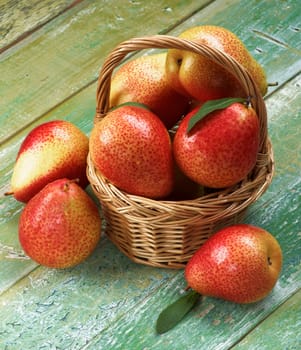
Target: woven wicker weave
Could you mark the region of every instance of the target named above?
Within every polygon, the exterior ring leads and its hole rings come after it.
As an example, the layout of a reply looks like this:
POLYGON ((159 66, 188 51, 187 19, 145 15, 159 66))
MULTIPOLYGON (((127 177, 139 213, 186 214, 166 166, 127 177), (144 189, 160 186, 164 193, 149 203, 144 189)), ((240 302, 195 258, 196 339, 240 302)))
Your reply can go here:
POLYGON ((267 133, 267 119, 265 103, 259 91, 252 78, 243 67, 230 57, 223 53, 207 46, 170 36, 162 35, 149 36, 151 37, 134 38, 121 43, 110 54, 104 63, 99 75, 97 91, 97 112, 94 122, 96 123, 104 117, 109 108, 109 98, 111 78, 114 69, 133 52, 148 49, 160 49, 177 48, 192 51, 209 58, 234 74, 240 82, 247 96, 252 96, 252 104, 257 113, 260 123, 260 149, 255 167, 249 175, 242 182, 235 186, 191 200, 179 201, 159 201, 128 194, 118 189, 103 177, 95 168, 89 154, 88 159, 87 174, 94 192, 100 201, 106 221, 106 232, 111 241, 125 254, 135 262, 153 266, 169 268, 183 268, 189 259, 205 240, 217 230, 222 227, 242 221, 248 207, 263 194, 271 182, 274 170, 273 152, 267 133))

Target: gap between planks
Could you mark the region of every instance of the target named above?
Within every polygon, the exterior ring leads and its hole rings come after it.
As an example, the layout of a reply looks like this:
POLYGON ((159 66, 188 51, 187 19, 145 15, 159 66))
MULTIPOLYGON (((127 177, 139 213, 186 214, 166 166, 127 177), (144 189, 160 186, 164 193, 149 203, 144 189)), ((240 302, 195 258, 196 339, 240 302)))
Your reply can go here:
POLYGON ((275 312, 287 302, 294 297, 297 293, 301 291, 301 289, 298 289, 290 295, 288 299, 285 299, 274 308, 273 307, 272 311, 263 318, 257 323, 253 325, 253 327, 248 330, 244 335, 231 345, 229 349, 227 350, 235 349, 236 344, 237 345, 244 339, 248 336, 257 328, 267 320, 273 315, 275 314, 275 312))

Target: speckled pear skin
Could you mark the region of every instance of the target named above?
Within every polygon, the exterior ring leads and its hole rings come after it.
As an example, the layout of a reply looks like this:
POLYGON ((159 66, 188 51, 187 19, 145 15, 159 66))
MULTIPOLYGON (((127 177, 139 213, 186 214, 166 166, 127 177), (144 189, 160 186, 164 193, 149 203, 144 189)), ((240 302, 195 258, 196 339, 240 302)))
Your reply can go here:
POLYGON ((65 268, 72 267, 82 262, 92 253, 100 239, 101 231, 101 220, 97 205, 93 201, 85 191, 76 183, 67 179, 58 179, 48 184, 26 204, 21 214, 19 222, 19 237, 20 243, 23 249, 28 256, 38 263, 51 268, 65 268))
POLYGON ((252 225, 242 224, 237 224, 225 228, 219 231, 208 239, 190 259, 185 268, 185 277, 189 286, 196 291, 205 296, 210 296, 238 303, 251 303, 261 300, 269 294, 275 285, 281 272, 282 262, 282 253, 280 245, 273 235, 261 228, 252 225))
MULTIPOLYGON (((167 54, 166 65, 166 73, 168 82, 179 92, 202 102, 227 97, 246 97, 244 92, 238 80, 221 66, 202 55, 178 49, 170 49, 167 54)), ((179 37, 185 39, 201 43, 222 51, 240 63, 251 75, 263 96, 267 91, 267 84, 265 72, 263 68, 254 58, 241 40, 235 34, 223 27, 210 25, 191 27, 180 34, 179 37)))
POLYGON ((201 106, 197 107, 186 116, 181 122, 175 135, 173 144, 174 158, 181 170, 192 180, 206 187, 213 188, 224 188, 234 185, 246 177, 248 173, 252 170, 256 162, 259 146, 259 122, 256 113, 252 107, 239 103, 235 103, 224 109, 215 111, 208 114, 195 125, 190 132, 187 132, 188 123, 201 106))
POLYGON ((170 137, 168 131, 161 120, 157 116, 147 109, 135 106, 130 106, 126 105, 115 109, 110 112, 99 122, 94 127, 90 136, 90 152, 91 158, 96 169, 106 178, 117 187, 129 193, 150 198, 163 198, 170 194, 173 188, 174 182, 174 167, 170 137))
POLYGON ((78 178, 80 185, 84 188, 89 184, 86 175, 86 160, 88 153, 89 142, 88 138, 80 129, 70 122, 62 120, 54 120, 42 124, 33 129, 26 137, 20 147, 16 160, 11 180, 11 191, 16 199, 22 202, 26 202, 42 189, 45 185, 56 179, 66 177, 72 179, 78 178))
POLYGON ((127 101, 143 103, 148 106, 163 122, 168 129, 171 128, 188 109, 189 105, 189 99, 175 91, 167 81, 165 67, 166 53, 159 53, 139 57, 131 60, 123 65, 114 75, 111 83, 110 100, 110 106, 116 106, 127 101))

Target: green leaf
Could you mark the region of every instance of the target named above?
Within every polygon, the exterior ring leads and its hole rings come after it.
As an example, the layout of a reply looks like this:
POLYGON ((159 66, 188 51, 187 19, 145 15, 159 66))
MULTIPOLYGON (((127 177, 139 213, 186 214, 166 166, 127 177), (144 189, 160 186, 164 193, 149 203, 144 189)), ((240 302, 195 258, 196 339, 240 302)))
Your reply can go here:
POLYGON ((156 329, 157 333, 161 334, 166 332, 178 324, 185 315, 191 310, 198 300, 200 296, 200 294, 192 290, 189 291, 189 292, 175 301, 175 302, 171 304, 165 309, 161 312, 157 320, 156 329))
POLYGON ((125 106, 133 106, 143 108, 150 111, 150 108, 145 104, 137 102, 132 101, 126 102, 125 102, 118 105, 114 106, 109 110, 112 111, 118 108, 125 106))
POLYGON ((211 100, 204 103, 194 116, 190 119, 188 124, 187 133, 190 132, 197 122, 210 113, 216 110, 223 109, 227 107, 236 102, 241 103, 246 102, 246 99, 242 98, 223 98, 221 99, 211 100))

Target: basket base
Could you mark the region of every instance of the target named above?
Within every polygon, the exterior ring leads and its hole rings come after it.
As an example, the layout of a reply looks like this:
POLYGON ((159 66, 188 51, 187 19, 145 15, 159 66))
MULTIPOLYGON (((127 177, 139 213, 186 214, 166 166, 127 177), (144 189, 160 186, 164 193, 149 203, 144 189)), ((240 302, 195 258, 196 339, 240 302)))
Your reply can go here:
POLYGON ((106 234, 112 243, 124 254, 131 260, 136 263, 154 267, 174 269, 184 269, 188 261, 192 256, 210 236, 222 228, 231 225, 242 222, 247 210, 247 208, 234 216, 213 223, 205 226, 198 223, 188 230, 184 227, 177 227, 177 229, 170 230, 168 233, 162 232, 149 232, 148 236, 143 234, 143 241, 140 234, 132 234, 133 231, 126 232, 115 227, 110 224, 110 220, 106 220, 106 234))

